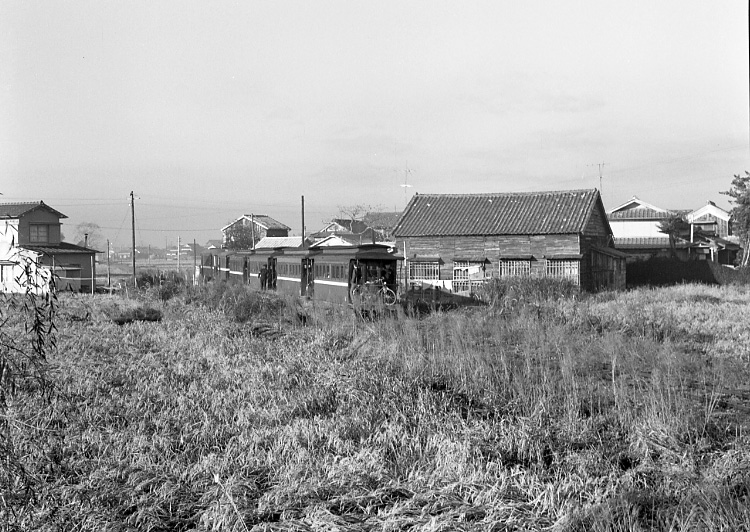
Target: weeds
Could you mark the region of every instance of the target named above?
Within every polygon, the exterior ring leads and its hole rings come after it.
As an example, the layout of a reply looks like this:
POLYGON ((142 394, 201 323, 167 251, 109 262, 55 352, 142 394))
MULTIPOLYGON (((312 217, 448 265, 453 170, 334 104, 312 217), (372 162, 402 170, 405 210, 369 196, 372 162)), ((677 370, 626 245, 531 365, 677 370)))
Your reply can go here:
POLYGON ((219 530, 545 529, 564 530, 686 530, 747 528, 750 478, 750 413, 741 407, 750 396, 743 350, 728 346, 747 335, 749 295, 732 287, 681 287, 585 297, 564 287, 496 287, 496 306, 363 322, 344 309, 330 308, 303 327, 296 327, 294 304, 224 283, 202 287, 186 287, 163 308, 161 323, 118 327, 107 318, 118 308, 148 304, 107 298, 63 298, 65 315, 88 315, 88 319, 62 322, 55 359, 58 392, 49 404, 26 389, 17 403, 12 437, 28 452, 28 474, 44 480, 34 499, 9 499, 1 518, 16 519, 19 528, 219 530))

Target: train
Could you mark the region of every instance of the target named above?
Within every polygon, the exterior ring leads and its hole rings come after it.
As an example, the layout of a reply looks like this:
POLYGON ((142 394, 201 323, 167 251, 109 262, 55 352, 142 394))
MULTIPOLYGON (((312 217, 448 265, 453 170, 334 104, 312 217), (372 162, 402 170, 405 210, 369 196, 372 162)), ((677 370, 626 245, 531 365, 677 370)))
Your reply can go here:
POLYGON ((358 304, 365 301, 383 303, 390 306, 396 302, 404 257, 396 247, 378 243, 361 245, 295 248, 291 247, 249 250, 214 250, 201 254, 200 277, 203 281, 215 280, 253 285, 258 289, 275 291, 280 294, 302 297, 334 303, 358 304))

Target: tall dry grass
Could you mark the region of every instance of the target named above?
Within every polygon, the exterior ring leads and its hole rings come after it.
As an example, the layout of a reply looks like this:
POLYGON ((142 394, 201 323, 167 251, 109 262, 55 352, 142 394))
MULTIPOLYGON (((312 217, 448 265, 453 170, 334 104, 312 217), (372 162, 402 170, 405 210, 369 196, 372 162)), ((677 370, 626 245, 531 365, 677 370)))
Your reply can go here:
POLYGON ((513 288, 515 302, 429 315, 418 320, 402 316, 365 321, 345 307, 315 308, 309 320, 298 320, 295 304, 225 286, 175 296, 165 306, 153 293, 136 302, 110 297, 63 297, 58 348, 52 360, 57 372, 57 395, 48 403, 31 393, 17 396, 8 420, 26 453, 25 469, 35 478, 33 497, 23 498, 9 490, 0 509, 5 529, 150 530, 542 530, 740 530, 750 525, 750 472, 748 426, 748 353, 736 343, 748 334, 750 295, 741 288, 688 286, 583 297, 543 289, 513 288), (133 306, 152 304, 163 310, 161 323, 137 322, 117 327, 109 317, 133 306))

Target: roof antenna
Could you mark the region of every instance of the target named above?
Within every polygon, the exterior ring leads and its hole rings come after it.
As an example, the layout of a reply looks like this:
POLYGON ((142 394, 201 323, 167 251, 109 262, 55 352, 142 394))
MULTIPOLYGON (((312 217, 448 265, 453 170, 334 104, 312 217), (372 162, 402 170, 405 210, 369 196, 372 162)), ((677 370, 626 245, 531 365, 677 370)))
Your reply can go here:
POLYGON ((600 196, 604 195, 603 194, 602 181, 602 177, 603 167, 609 163, 602 162, 601 163, 591 164, 587 166, 598 166, 599 172, 599 188, 600 196))
POLYGON ((408 175, 412 172, 408 167, 408 161, 406 162, 405 173, 405 178, 404 183, 400 186, 404 188, 405 205, 406 207, 407 201, 407 190, 413 186, 409 184, 408 183, 408 175))

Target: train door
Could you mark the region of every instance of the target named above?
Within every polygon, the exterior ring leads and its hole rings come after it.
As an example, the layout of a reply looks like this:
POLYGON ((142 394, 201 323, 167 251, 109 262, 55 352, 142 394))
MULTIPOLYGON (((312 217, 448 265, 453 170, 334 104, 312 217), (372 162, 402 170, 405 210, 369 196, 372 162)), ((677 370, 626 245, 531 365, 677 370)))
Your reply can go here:
POLYGON ((314 259, 308 258, 303 258, 301 268, 301 278, 300 283, 301 295, 304 296, 313 297, 314 291, 314 259))
POLYGON ((276 288, 277 273, 276 270, 277 261, 276 257, 269 257, 267 260, 267 288, 271 290, 275 290, 276 288))

